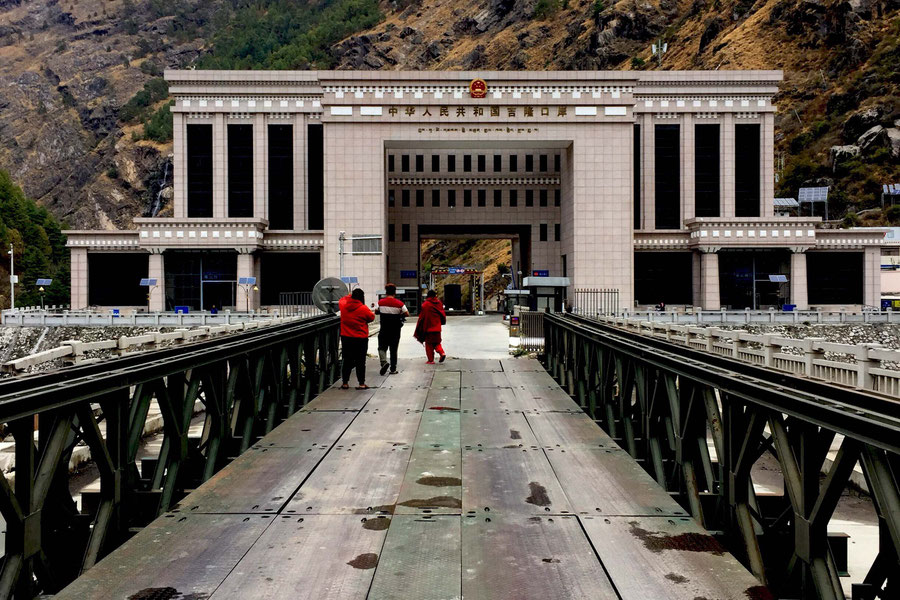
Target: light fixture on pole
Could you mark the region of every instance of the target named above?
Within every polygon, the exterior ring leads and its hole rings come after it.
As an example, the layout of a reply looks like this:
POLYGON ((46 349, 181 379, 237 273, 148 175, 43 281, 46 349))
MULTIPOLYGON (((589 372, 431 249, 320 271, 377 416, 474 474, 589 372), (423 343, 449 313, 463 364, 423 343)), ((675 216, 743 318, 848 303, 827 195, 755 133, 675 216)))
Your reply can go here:
POLYGON ((15 296, 14 287, 18 280, 17 276, 14 273, 14 248, 12 243, 10 243, 10 247, 8 251, 10 258, 10 289, 11 309, 15 309, 15 296))
POLYGON ((665 42, 660 38, 656 43, 652 44, 651 47, 652 55, 657 58, 659 66, 661 64, 663 56, 667 51, 667 42, 665 42))
POLYGON ((41 309, 44 310, 44 298, 45 286, 49 287, 52 283, 52 279, 46 278, 36 279, 36 284, 41 297, 41 309))
POLYGON ((249 312, 250 293, 251 289, 254 291, 258 291, 259 289, 257 285, 257 277, 240 277, 238 280, 238 285, 244 290, 245 294, 246 304, 246 312, 249 312))
POLYGON ((150 313, 151 299, 152 292, 157 286, 158 282, 158 278, 141 278, 139 285, 147 288, 147 309, 150 313))

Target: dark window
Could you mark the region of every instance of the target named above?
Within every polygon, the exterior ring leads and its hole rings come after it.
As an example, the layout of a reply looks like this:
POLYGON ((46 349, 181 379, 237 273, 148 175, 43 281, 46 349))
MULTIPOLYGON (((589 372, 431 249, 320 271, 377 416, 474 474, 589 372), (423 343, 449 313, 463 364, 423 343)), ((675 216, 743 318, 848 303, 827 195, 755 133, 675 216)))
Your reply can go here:
POLYGON ((517 161, 518 156, 514 154, 509 156, 509 168, 510 172, 517 172, 518 168, 517 161))
POLYGON ((463 158, 464 158, 463 163, 464 161, 463 169, 464 167, 464 172, 471 172, 472 170, 472 155, 471 155, 466 154, 463 158))
POLYGON ((293 162, 293 125, 268 125, 269 146, 268 159, 268 217, 270 229, 293 229, 293 175, 294 171, 293 162))
POLYGON ((655 125, 655 225, 657 229, 678 229, 680 225, 680 129, 679 125, 655 125))
POLYGON ((389 154, 388 157, 388 171, 390 172, 394 172, 395 170, 395 157, 393 154, 389 154))
POLYGON ((502 159, 501 155, 493 155, 493 172, 502 172, 502 159))
POLYGON ((493 193, 493 203, 494 207, 502 207, 502 190, 496 188, 493 193))
POLYGON ((464 191, 464 207, 471 207, 472 205, 472 191, 471 189, 467 189, 465 190, 464 191))
POLYGON ((227 125, 228 161, 228 217, 253 217, 253 125, 227 125))
POLYGON ((548 228, 547 224, 540 224, 539 229, 539 241, 544 242, 548 241, 548 228))
POLYGON ((534 207, 534 190, 528 189, 525 193, 525 207, 534 207))
POLYGON ((525 156, 525 172, 534 172, 534 156, 529 154, 525 156))
POLYGON ((568 276, 567 267, 567 255, 563 255, 561 256, 562 262, 562 274, 563 278, 568 276))
POLYGON ((395 206, 395 198, 396 192, 392 189, 388 191, 388 207, 392 207, 391 208, 395 206))
POLYGON ((187 209, 188 217, 213 217, 213 197, 212 125, 200 124, 188 124, 187 129, 187 209))
POLYGON ((486 172, 486 155, 477 155, 477 168, 478 172, 486 172))
POLYGON ((455 208, 456 204, 456 190, 447 190, 447 199, 448 207, 455 208))
POLYGON ((402 224, 401 229, 401 238, 402 242, 410 242, 410 224, 402 224))
POLYGON ((409 155, 403 154, 401 157, 401 172, 409 172, 410 166, 409 155))
POLYGON ((517 190, 513 189, 509 191, 509 206, 512 207, 517 207, 518 205, 517 190))
POLYGON ((393 223, 389 223, 391 224, 388 224, 388 241, 390 242, 394 242, 395 240, 395 226, 393 223))
POLYGON ((642 172, 641 167, 641 142, 640 125, 635 124, 633 134, 633 188, 634 192, 633 203, 633 225, 634 229, 641 229, 641 176, 642 172))
POLYGON ((431 156, 431 172, 440 172, 440 155, 435 154, 431 156))
POLYGON ((760 217, 760 186, 761 182, 760 169, 760 126, 756 124, 740 124, 735 126, 735 216, 740 217, 760 217))
POLYGON ((808 299, 810 304, 863 304, 863 287, 864 255, 860 252, 806 252, 808 299))
POLYGON ((482 189, 479 189, 477 195, 477 201, 478 207, 486 207, 486 190, 482 189))
MULTIPOLYGON (((195 310, 228 307, 235 307, 235 295, 237 264, 237 254, 233 252, 219 252, 178 251, 165 253, 165 303, 168 310, 173 310, 174 306, 188 306, 195 310)), ((247 306, 241 306, 239 310, 245 310, 247 306)))
POLYGON ((561 156, 560 154, 556 154, 555 156, 554 154, 554 172, 558 172, 557 173, 561 171, 561 156))
POLYGON ((447 168, 448 172, 455 172, 456 170, 456 156, 454 155, 448 155, 447 160, 448 165, 447 168))
POLYGON ((548 207, 548 190, 542 188, 539 192, 539 207, 548 207))
POLYGON ((670 304, 680 304, 691 305, 693 301, 692 268, 692 252, 634 252, 634 287, 635 299, 638 304, 653 305, 662 302, 670 304))
MULTIPOLYGON (((311 292, 315 283, 320 279, 320 272, 319 253, 304 253, 264 252, 260 257, 260 268, 261 282, 259 294, 261 303, 265 305, 276 305, 281 303, 281 293, 311 292)), ((238 307, 241 311, 245 307, 238 307)))
MULTIPOLYGON (((90 305, 105 306, 148 306, 147 288, 139 285, 140 279, 148 277, 148 254, 119 252, 114 253, 96 252, 89 252, 87 256, 88 268, 88 300, 90 305)), ((155 290, 154 294, 160 294, 160 290, 155 290)))
POLYGON ((554 241, 559 242, 561 239, 561 224, 557 223, 555 224, 554 225, 554 241))
POLYGON ((410 189, 403 189, 401 192, 401 207, 410 207, 410 189))
POLYGON ((539 168, 540 172, 547 172, 548 168, 548 155, 542 154, 539 158, 539 168))
POLYGON ((721 305, 730 309, 738 310, 746 308, 761 309, 772 306, 780 307, 788 302, 789 288, 786 284, 772 281, 772 275, 781 275, 789 278, 791 255, 790 251, 785 249, 773 250, 724 250, 718 253, 719 284, 721 305))
POLYGON ((432 191, 432 207, 439 207, 440 205, 440 190, 436 189, 435 189, 433 190, 432 191))
POLYGON ((415 203, 416 207, 424 207, 424 189, 416 189, 416 198, 415 203))
POLYGON ((424 172, 424 155, 415 155, 415 166, 416 172, 424 172))
POLYGON ((561 190, 559 189, 554 189, 554 206, 556 207, 560 207, 561 205, 561 190))
POLYGON ((313 230, 320 230, 324 228, 324 194, 323 127, 321 123, 307 125, 307 209, 308 229, 313 230))
POLYGON ((703 124, 695 126, 695 216, 700 217, 720 217, 720 128, 718 124, 703 124))

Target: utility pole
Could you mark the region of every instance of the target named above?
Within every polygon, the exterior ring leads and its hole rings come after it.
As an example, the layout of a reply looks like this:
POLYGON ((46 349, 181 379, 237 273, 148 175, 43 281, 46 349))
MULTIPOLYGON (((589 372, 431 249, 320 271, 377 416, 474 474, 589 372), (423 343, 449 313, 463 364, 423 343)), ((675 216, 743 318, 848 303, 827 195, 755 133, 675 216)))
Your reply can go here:
POLYGON ((339 276, 342 278, 344 275, 344 250, 345 232, 340 230, 339 235, 339 261, 340 259, 339 268, 339 276))
POLYGON ((656 57, 660 66, 662 61, 663 56, 667 51, 667 42, 665 42, 660 38, 657 42, 651 45, 652 55, 656 57))
POLYGON ((14 294, 14 287, 16 280, 14 272, 14 248, 12 243, 10 243, 10 248, 8 252, 10 256, 10 288, 11 309, 15 309, 14 294))

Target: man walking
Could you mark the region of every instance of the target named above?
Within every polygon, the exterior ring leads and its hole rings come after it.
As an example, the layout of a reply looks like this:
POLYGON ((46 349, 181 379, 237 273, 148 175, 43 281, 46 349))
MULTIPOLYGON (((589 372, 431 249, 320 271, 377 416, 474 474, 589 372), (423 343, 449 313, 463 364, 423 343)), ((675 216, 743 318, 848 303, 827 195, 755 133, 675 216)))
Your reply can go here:
POLYGON ((357 288, 349 295, 344 297, 339 301, 341 342, 342 350, 342 382, 341 389, 349 389, 350 372, 355 368, 358 382, 357 390, 369 389, 365 381, 365 366, 369 335, 368 324, 376 319, 373 313, 365 304, 364 290, 357 288))
POLYGON ((405 304, 396 297, 396 286, 389 282, 385 287, 385 297, 379 300, 376 312, 380 315, 380 329, 378 335, 378 349, 381 366, 380 373, 382 376, 390 369, 391 374, 397 374, 397 356, 402 326, 409 312, 405 304), (390 361, 388 361, 388 350, 390 354, 390 361))
POLYGON ((438 299, 434 290, 429 290, 426 298, 421 307, 414 335, 417 340, 425 345, 426 355, 428 359, 426 364, 434 364, 434 354, 436 350, 440 356, 440 362, 444 362, 446 355, 441 344, 441 335, 442 325, 446 324, 446 316, 442 302, 438 299))

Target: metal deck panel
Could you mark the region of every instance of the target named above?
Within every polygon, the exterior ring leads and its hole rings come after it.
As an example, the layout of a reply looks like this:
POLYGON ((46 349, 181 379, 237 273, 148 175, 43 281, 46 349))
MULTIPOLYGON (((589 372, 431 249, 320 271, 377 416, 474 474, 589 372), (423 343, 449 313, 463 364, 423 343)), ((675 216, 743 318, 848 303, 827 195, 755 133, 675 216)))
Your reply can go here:
POLYGON ((420 516, 399 515, 393 517, 367 600, 449 600, 461 598, 461 544, 460 517, 444 515, 434 516, 420 516))
POLYGON ((445 364, 457 370, 463 371, 496 372, 504 371, 501 360, 493 359, 455 359, 445 364))
POLYGON ((502 365, 504 371, 509 373, 526 372, 531 371, 544 372, 545 370, 544 366, 537 359, 531 358, 520 357, 507 359, 501 361, 502 365))
POLYGON ((519 386, 512 388, 519 406, 523 410, 582 412, 581 408, 563 389, 537 386, 519 386))
POLYGON ((428 391, 425 406, 426 410, 436 410, 445 409, 458 410, 460 407, 460 389, 458 388, 450 388, 432 389, 428 391))
POLYGON ((461 390, 461 408, 465 410, 479 409, 508 410, 520 410, 521 406, 512 389, 506 388, 489 389, 481 388, 468 388, 461 390))
POLYGON ((322 514, 369 514, 381 511, 392 512, 409 462, 411 447, 407 445, 395 445, 391 442, 370 442, 353 445, 339 443, 333 448, 291 500, 284 510, 285 513, 305 515, 322 514))
POLYGON ((509 372, 506 374, 509 382, 514 387, 530 387, 554 389, 561 389, 559 385, 547 372, 543 371, 533 371, 509 372))
POLYGON ((560 483, 573 507, 580 514, 615 516, 662 516, 666 515, 683 516, 687 514, 625 450, 571 448, 547 449, 546 454, 560 483))
POLYGON ((676 600, 693 600, 697 598, 713 598, 717 600, 745 600, 762 596, 759 582, 730 554, 724 551, 717 541, 690 518, 642 517, 581 517, 582 524, 608 574, 624 599, 666 598, 676 600))
POLYGON ((596 557, 576 517, 572 516, 517 516, 480 515, 462 517, 462 592, 465 600, 618 600, 618 596, 596 557))
POLYGON ((422 415, 415 442, 416 447, 439 447, 460 449, 460 412, 452 410, 425 410, 422 415))
POLYGON ((436 371, 431 385, 431 390, 436 390, 442 388, 461 388, 461 372, 457 370, 448 371, 436 371))
POLYGON ((308 448, 251 448, 235 459, 227 468, 223 469, 177 504, 172 512, 191 513, 250 513, 274 514, 288 501, 327 453, 329 446, 322 445, 308 448))
POLYGON ((256 447, 306 448, 314 445, 331 444, 339 438, 357 415, 357 411, 313 411, 296 413, 274 429, 253 446, 256 447))
POLYGON ((333 387, 327 390, 310 402, 302 407, 302 411, 306 412, 315 411, 334 411, 361 410, 372 397, 376 391, 371 389, 367 390, 355 390, 353 386, 347 390, 343 390, 333 387))
POLYGON ((492 389, 512 387, 505 372, 463 372, 461 385, 465 388, 488 388, 492 389))
POLYGON ((177 515, 169 514, 154 521, 119 548, 54 597, 59 600, 93 600, 126 599, 140 592, 160 588, 171 588, 186 596, 194 594, 196 598, 208 598, 276 517, 268 515, 177 515))
POLYGON ((478 514, 525 515, 541 515, 573 512, 547 458, 541 449, 519 448, 515 449, 463 449, 463 512, 474 511, 478 514))
POLYGON ((425 389, 405 389, 381 388, 376 391, 374 395, 364 407, 369 410, 392 408, 400 408, 414 410, 423 410, 429 390, 425 389))
POLYGON ((422 415, 422 411, 389 407, 388 408, 372 410, 366 409, 361 411, 340 438, 340 442, 344 444, 361 444, 366 442, 383 441, 389 441, 397 444, 406 445, 412 444, 415 439, 422 415))
POLYGON ((536 447, 538 443, 523 413, 505 410, 489 409, 465 410, 461 412, 461 442, 463 446, 491 448, 526 447, 536 447))
POLYGON ((586 447, 620 449, 614 440, 607 434, 584 412, 543 412, 538 414, 528 413, 526 418, 540 445, 558 448, 586 447))
POLYGON ((416 446, 413 450, 394 514, 460 514, 462 506, 461 455, 458 447, 452 448, 416 446))
POLYGON ((387 531, 376 519, 362 519, 358 516, 315 515, 299 517, 278 516, 271 526, 228 576, 210 600, 266 600, 286 598, 293 600, 334 600, 365 599, 373 578, 387 531))
POLYGON ((389 374, 380 387, 381 389, 412 388, 430 388, 435 373, 432 366, 427 370, 420 370, 413 367, 408 369, 401 363, 398 367, 399 371, 397 374, 389 374))

